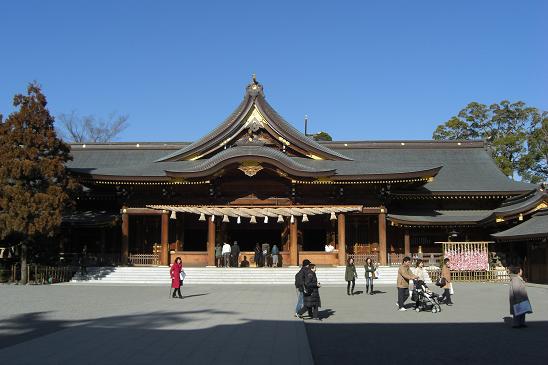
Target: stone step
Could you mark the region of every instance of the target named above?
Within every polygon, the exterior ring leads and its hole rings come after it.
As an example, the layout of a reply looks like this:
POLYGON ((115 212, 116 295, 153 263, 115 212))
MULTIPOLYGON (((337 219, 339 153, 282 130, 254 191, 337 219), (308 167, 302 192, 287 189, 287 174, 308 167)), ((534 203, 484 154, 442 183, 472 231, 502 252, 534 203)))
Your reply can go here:
MULTIPOLYGON (((199 268, 192 267, 184 269, 187 275, 184 284, 294 284, 294 274, 300 269, 296 267, 269 268, 199 268)), ((78 273, 72 278, 71 283, 104 284, 154 284, 164 285, 170 284, 169 267, 99 267, 88 269, 88 274, 83 276, 78 273)), ((345 267, 319 267, 317 273, 318 279, 322 284, 331 285, 345 285, 344 279, 345 267)), ((379 278, 374 282, 378 284, 395 284, 397 275, 397 267, 379 267, 379 278)), ((358 283, 365 282, 364 268, 357 267, 358 283)))

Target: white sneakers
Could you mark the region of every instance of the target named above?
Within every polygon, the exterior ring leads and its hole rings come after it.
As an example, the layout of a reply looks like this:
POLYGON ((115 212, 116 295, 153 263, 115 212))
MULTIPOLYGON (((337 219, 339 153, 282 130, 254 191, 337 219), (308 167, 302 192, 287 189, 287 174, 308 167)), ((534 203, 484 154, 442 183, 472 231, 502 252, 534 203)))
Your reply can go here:
POLYGON ((406 311, 407 309, 403 307, 398 310, 400 311, 406 311))

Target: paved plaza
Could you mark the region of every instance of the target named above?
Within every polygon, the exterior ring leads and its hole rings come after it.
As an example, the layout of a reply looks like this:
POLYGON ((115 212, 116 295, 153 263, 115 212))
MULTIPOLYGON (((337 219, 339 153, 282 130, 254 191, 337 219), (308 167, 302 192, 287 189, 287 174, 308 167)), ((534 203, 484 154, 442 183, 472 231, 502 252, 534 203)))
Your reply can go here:
POLYGON ((184 300, 168 298, 168 287, 150 286, 61 285, 49 286, 0 286, 0 364, 123 364, 179 363, 190 364, 316 364, 340 363, 423 364, 430 360, 446 364, 542 363, 548 359, 548 349, 545 344, 548 331, 548 288, 544 286, 527 287, 535 313, 528 318, 530 328, 515 330, 508 323, 508 286, 499 284, 455 284, 454 307, 446 307, 438 314, 396 311, 394 286, 381 286, 375 296, 364 295, 347 296, 343 286, 321 288, 323 321, 301 320, 293 317, 295 290, 290 286, 219 285, 215 286, 194 285, 183 288, 184 300))

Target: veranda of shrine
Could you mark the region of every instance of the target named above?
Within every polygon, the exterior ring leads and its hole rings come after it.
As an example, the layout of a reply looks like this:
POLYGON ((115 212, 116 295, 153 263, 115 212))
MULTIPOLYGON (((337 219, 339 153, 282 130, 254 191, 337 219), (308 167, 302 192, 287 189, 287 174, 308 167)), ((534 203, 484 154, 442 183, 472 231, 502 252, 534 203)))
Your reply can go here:
MULTIPOLYGON (((548 206, 546 192, 534 185, 510 180, 496 167, 482 141, 345 141, 319 142, 304 134, 283 119, 266 100, 262 85, 255 78, 246 88, 242 102, 227 119, 198 141, 176 143, 145 142, 71 145, 74 160, 67 166, 86 188, 78 198, 77 211, 64 219, 63 229, 66 233, 61 249, 66 255, 79 253, 86 244, 89 255, 96 258, 97 263, 166 265, 181 256, 185 265, 214 266, 214 245, 237 240, 245 257, 253 263, 254 244, 277 244, 281 252, 281 265, 298 265, 303 252, 315 263, 323 265, 344 265, 347 259, 371 257, 382 265, 397 264, 404 255, 440 256, 444 241, 491 241, 490 250, 505 253, 509 264, 528 259, 527 265, 547 267, 546 241, 540 243, 540 255, 532 255, 530 245, 513 242, 499 242, 490 235, 515 226, 548 206), (335 245, 335 251, 328 253, 323 248, 328 243, 335 245)), ((186 121, 173 136, 183 139, 186 121)), ((360 134, 367 131, 366 122, 360 134)))

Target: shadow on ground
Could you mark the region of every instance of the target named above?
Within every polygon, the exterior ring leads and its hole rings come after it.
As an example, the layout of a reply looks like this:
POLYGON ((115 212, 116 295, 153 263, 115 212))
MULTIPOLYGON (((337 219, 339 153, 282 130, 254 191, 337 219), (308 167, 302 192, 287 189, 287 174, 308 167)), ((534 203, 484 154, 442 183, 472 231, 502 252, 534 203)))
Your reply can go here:
POLYGON ((37 312, 16 316, 3 321, 0 330, 0 364, 65 364, 72 363, 95 364, 152 364, 157 363, 188 364, 313 364, 307 342, 305 329, 300 320, 277 321, 241 320, 231 324, 203 324, 205 317, 228 317, 236 312, 213 310, 195 310, 179 312, 157 312, 135 315, 114 316, 97 319, 72 321, 47 319, 48 312, 37 312), (194 322, 185 328, 185 322, 194 322))
POLYGON ((548 334, 548 322, 529 322, 527 329, 513 329, 508 318, 501 318, 501 323, 375 323, 339 324, 310 322, 306 321, 305 325, 315 364, 330 364, 337 363, 350 364, 364 362, 382 364, 506 364, 513 363, 530 364, 541 363, 548 358, 548 349, 546 345, 546 334, 548 334))

